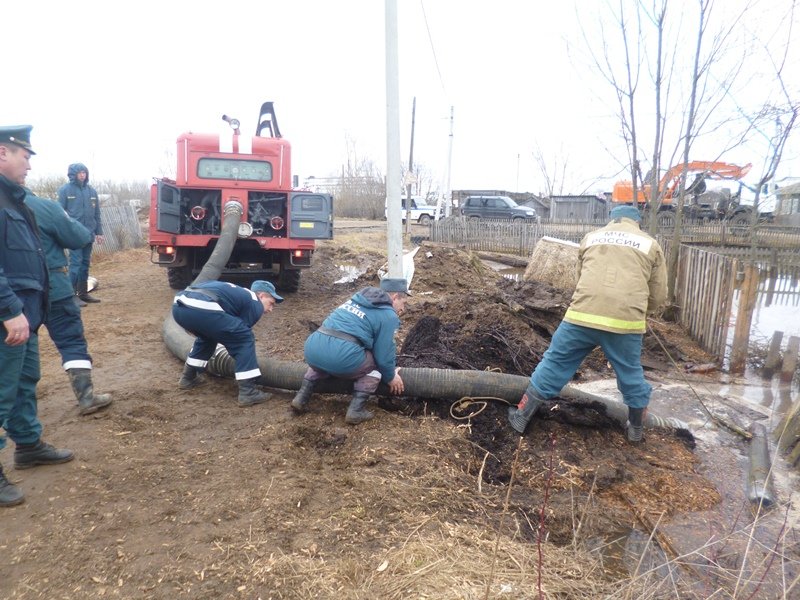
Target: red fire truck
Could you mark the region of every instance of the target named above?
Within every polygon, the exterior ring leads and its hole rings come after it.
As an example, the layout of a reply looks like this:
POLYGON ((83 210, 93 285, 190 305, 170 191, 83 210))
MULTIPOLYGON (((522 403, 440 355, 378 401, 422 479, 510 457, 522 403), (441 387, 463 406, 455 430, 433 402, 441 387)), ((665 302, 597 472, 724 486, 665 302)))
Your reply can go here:
POLYGON ((281 137, 272 101, 261 106, 255 137, 240 135, 239 121, 223 115, 233 130, 231 135, 184 133, 177 138, 177 179, 157 179, 151 189, 149 240, 151 248, 151 261, 166 268, 170 287, 183 290, 200 271, 213 250, 220 233, 225 203, 235 201, 244 206, 238 238, 222 275, 224 279, 271 279, 281 291, 298 291, 301 270, 310 266, 316 239, 331 239, 333 235, 333 199, 332 195, 293 190, 292 184, 290 143, 281 137))

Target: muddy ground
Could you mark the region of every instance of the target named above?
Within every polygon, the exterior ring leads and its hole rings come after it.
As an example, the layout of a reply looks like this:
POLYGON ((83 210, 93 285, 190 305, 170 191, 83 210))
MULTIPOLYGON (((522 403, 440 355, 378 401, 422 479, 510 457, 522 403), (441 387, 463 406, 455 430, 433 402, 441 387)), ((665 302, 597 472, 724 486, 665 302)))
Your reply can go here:
MULTIPOLYGON (((619 589, 618 574, 603 570, 585 542, 613 529, 648 526, 677 514, 710 509, 720 502, 720 494, 700 470, 690 443, 667 432, 650 432, 641 447, 627 445, 622 430, 598 414, 564 420, 559 410, 544 411, 522 439, 505 424, 506 405, 492 401, 479 413, 434 400, 382 399, 373 406, 377 418, 354 428, 344 423, 347 396, 315 396, 312 413, 298 418, 288 408, 293 392, 276 390, 268 403, 245 409, 237 408, 235 383, 217 378, 201 389, 181 393, 176 386, 182 363, 163 346, 161 327, 173 297, 163 270, 149 263, 149 249, 141 248, 95 258, 92 274, 98 278, 100 303, 83 309, 98 391, 113 393, 115 403, 106 411, 81 418, 56 351, 43 330, 40 411, 47 441, 76 451, 76 461, 59 466, 13 471, 13 447, 0 453, 5 470, 27 495, 25 504, 0 512, 0 598, 462 598, 485 597, 538 598, 540 589, 548 597, 574 598, 603 597, 619 589)), ((505 280, 465 251, 427 245, 417 254, 413 291, 399 336, 400 365, 458 369, 491 369, 528 376, 545 349, 569 299, 564 292, 546 286, 505 280)), ((259 352, 285 360, 302 360, 302 342, 331 309, 365 285, 374 284, 387 247, 381 230, 338 233, 336 240, 320 244, 313 267, 303 275, 300 290, 255 326, 259 352), (339 265, 357 265, 365 274, 355 281, 341 284, 339 265)), ((655 325, 681 365, 708 359, 671 325, 655 325)), ((581 368, 576 381, 613 377, 601 353, 592 355, 581 368)), ((666 377, 672 367, 658 344, 648 339, 645 361, 666 377)), ((705 581, 700 596, 717 583, 705 581)))

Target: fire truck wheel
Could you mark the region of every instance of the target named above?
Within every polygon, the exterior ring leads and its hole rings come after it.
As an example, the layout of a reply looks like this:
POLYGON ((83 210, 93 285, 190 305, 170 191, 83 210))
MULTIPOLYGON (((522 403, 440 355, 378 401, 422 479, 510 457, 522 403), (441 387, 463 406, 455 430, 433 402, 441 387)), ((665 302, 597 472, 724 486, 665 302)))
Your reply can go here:
POLYGON ((284 269, 280 273, 277 284, 278 289, 285 292, 297 292, 299 288, 301 271, 297 270, 288 270, 284 269))
POLYGON ((176 290, 182 290, 188 286, 191 282, 191 269, 187 266, 182 267, 173 267, 167 268, 167 276, 170 287, 176 290))

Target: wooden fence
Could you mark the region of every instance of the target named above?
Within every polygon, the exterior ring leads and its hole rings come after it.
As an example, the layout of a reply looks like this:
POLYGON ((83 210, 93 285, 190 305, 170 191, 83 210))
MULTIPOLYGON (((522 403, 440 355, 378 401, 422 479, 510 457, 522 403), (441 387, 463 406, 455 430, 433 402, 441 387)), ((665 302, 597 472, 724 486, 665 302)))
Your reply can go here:
POLYGON ((451 217, 432 223, 430 231, 430 240, 437 242, 455 244, 472 250, 529 256, 538 240, 545 236, 576 242, 580 241, 585 234, 602 225, 596 223, 558 222, 536 222, 482 219, 483 220, 468 219, 461 217, 451 217))
POLYGON ((104 243, 94 245, 94 251, 100 253, 109 253, 130 248, 142 246, 144 242, 141 225, 136 210, 128 205, 112 206, 101 206, 101 220, 103 227, 104 243))
POLYGON ((736 286, 737 260, 703 249, 682 244, 679 251, 678 272, 676 288, 676 301, 680 309, 680 323, 705 350, 720 358, 725 356, 734 292, 736 286))
MULTIPOLYGON (((748 293, 760 304, 800 305, 800 231, 796 228, 762 226, 734 235, 734 228, 726 223, 687 223, 682 230, 676 287, 676 301, 680 309, 680 322, 689 334, 707 351, 722 361, 728 354, 730 328, 742 314, 733 315, 732 310, 745 278, 750 286, 748 293), (734 239, 738 243, 718 246, 714 243, 734 239), (754 272, 755 276, 744 278, 744 272, 754 272)), ((451 217, 431 224, 430 240, 481 251, 520 255, 528 258, 539 239, 544 236, 579 242, 585 234, 606 223, 551 222, 513 222, 506 220, 469 220, 462 217, 451 217)), ((669 230, 661 229, 656 236, 667 254, 672 250, 672 236, 669 230)), ((741 333, 746 352, 748 331, 741 333)))
MULTIPOLYGON (((430 240, 460 245, 475 250, 530 256, 537 241, 544 235, 578 243, 586 233, 606 225, 607 221, 589 222, 544 220, 539 222, 481 219, 468 219, 464 217, 448 217, 432 223, 430 227, 430 240)), ((772 249, 796 256, 800 247, 800 232, 798 228, 783 227, 761 224, 755 227, 734 226, 727 222, 705 223, 701 221, 688 221, 682 225, 680 239, 682 243, 700 244, 729 247, 745 253, 753 247, 759 248, 761 252, 768 252, 772 249)), ((674 228, 665 227, 658 230, 656 237, 665 243, 673 237, 674 228)))

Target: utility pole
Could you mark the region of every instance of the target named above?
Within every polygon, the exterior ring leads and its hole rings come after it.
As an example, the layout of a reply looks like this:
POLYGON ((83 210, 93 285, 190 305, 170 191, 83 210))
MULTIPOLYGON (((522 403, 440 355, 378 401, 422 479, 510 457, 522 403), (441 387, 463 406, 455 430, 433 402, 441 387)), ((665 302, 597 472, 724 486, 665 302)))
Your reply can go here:
POLYGON ((437 203, 436 218, 438 219, 442 213, 442 206, 444 206, 444 216, 449 217, 452 211, 451 174, 452 159, 453 139, 453 128, 454 118, 453 120, 454 106, 450 107, 450 130, 448 144, 448 151, 445 178, 443 184, 444 189, 437 203))
POLYGON ((405 230, 405 234, 409 236, 410 228, 411 215, 410 211, 413 170, 414 139, 415 131, 415 120, 416 98, 414 96, 412 106, 411 128, 410 145, 410 149, 408 169, 406 195, 404 204, 406 219, 405 230))
POLYGON ((385 0, 385 33, 387 132, 386 206, 387 218, 387 258, 390 278, 403 278, 401 211, 400 194, 401 190, 400 171, 401 166, 399 136, 399 70, 397 16, 397 0, 385 0))

